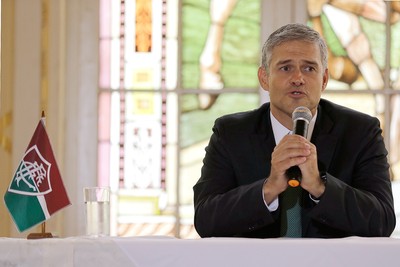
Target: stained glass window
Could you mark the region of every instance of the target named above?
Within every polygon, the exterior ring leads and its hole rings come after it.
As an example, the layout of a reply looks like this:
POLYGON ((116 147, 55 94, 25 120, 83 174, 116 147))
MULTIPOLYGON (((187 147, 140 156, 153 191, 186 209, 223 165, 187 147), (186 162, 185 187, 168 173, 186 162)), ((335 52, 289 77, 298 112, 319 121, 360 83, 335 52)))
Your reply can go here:
POLYGON ((116 203, 113 208, 116 235, 160 234, 187 237, 197 237, 193 225, 192 187, 199 177, 202 159, 214 120, 220 115, 256 107, 259 103, 257 76, 260 26, 259 0, 235 1, 182 0, 179 8, 179 1, 143 0, 124 0, 118 1, 100 0, 100 19, 99 140, 98 175, 100 185, 111 185, 116 203))
MULTIPOLYGON (((100 5, 101 14, 100 29, 100 78, 99 85, 100 89, 99 114, 99 185, 109 184, 112 188, 116 200, 113 209, 114 218, 117 226, 122 222, 130 222, 135 216, 152 215, 159 215, 163 206, 163 200, 166 193, 165 176, 165 158, 167 146, 166 129, 167 104, 165 70, 166 59, 165 10, 166 2, 141 0, 131 1, 119 1, 101 0, 100 5)), ((176 121, 170 120, 171 126, 176 125, 176 121)), ((119 228, 116 234, 121 234, 119 228)))

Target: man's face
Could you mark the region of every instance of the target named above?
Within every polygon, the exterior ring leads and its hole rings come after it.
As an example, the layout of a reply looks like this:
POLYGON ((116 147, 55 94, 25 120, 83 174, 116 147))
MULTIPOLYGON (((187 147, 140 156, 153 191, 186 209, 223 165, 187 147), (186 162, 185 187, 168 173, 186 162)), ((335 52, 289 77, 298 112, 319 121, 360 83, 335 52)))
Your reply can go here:
POLYGON ((301 106, 308 107, 314 116, 322 93, 326 86, 328 79, 328 69, 323 69, 319 46, 313 43, 295 40, 286 42, 274 48, 272 54, 268 75, 264 68, 260 67, 258 74, 260 83, 264 90, 268 91, 270 95, 271 109, 272 114, 285 126, 291 126, 291 119, 292 113, 296 107, 301 106))

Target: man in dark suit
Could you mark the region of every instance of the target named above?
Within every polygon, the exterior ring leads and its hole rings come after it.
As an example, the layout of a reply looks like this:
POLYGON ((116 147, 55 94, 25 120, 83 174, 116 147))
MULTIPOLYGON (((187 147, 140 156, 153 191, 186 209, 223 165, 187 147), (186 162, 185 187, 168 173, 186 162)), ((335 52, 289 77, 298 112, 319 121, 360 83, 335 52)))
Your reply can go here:
POLYGON ((216 120, 204 160, 200 179, 194 187, 195 223, 196 230, 202 237, 221 236, 254 237, 264 238, 286 236, 330 238, 352 236, 390 236, 395 226, 395 219, 387 153, 378 119, 321 99, 321 94, 325 89, 328 81, 327 52, 326 44, 317 32, 303 24, 288 24, 273 32, 263 47, 262 62, 258 72, 258 78, 263 89, 269 92, 270 102, 255 110, 224 116, 216 120), (299 228, 293 235, 285 228, 289 223, 284 215, 287 211, 283 209, 284 195, 292 195, 295 190, 288 186, 286 172, 291 166, 298 166, 302 176, 301 183, 298 188, 299 228), (288 134, 293 127, 292 112, 299 106, 307 107, 312 114, 307 138, 298 135, 288 134))

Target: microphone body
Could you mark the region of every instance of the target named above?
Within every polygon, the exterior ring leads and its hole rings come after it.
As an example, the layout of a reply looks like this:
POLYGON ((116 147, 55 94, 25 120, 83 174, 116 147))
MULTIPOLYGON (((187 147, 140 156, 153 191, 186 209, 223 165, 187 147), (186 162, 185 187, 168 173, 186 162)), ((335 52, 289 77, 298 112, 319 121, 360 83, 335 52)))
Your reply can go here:
MULTIPOLYGON (((306 138, 307 138, 308 131, 308 127, 312 117, 311 111, 308 108, 301 106, 295 109, 292 114, 293 126, 293 134, 301 135, 302 136, 306 138)), ((296 187, 300 185, 302 177, 301 171, 299 167, 297 166, 292 166, 285 173, 288 178, 288 182, 289 186, 296 187)))

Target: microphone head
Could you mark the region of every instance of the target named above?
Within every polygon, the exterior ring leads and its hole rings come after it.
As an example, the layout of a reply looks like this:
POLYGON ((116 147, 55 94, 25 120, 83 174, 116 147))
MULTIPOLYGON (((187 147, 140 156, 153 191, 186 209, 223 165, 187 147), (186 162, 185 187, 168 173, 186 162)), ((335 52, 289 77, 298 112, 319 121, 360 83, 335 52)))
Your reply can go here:
POLYGON ((295 121, 300 119, 305 120, 309 124, 312 118, 312 114, 310 110, 306 107, 302 106, 299 106, 293 111, 292 116, 292 120, 295 121))

